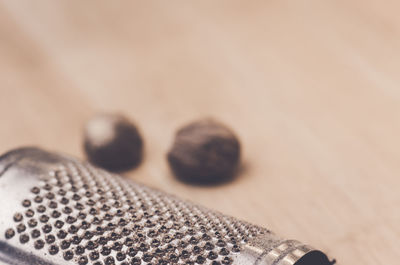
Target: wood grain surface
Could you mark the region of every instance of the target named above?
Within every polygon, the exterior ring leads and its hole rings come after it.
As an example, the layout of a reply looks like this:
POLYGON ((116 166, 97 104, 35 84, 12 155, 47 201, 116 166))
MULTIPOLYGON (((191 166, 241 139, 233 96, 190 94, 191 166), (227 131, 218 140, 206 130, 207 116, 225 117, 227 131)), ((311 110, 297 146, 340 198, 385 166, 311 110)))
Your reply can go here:
POLYGON ((116 111, 124 113, 137 122, 145 139, 146 158, 139 168, 126 174, 131 178, 221 211, 269 228, 283 236, 300 240, 322 249, 338 260, 339 264, 387 265, 399 263, 400 221, 400 88, 400 32, 399 1, 350 0, 324 1, 310 0, 288 1, 116 1, 0 1, 0 152, 22 145, 34 145, 82 157, 82 127, 87 119, 99 111, 116 111), (176 181, 170 173, 165 157, 176 129, 187 122, 203 116, 213 116, 230 125, 242 139, 243 151, 243 169, 233 182, 214 187, 189 186, 176 181))

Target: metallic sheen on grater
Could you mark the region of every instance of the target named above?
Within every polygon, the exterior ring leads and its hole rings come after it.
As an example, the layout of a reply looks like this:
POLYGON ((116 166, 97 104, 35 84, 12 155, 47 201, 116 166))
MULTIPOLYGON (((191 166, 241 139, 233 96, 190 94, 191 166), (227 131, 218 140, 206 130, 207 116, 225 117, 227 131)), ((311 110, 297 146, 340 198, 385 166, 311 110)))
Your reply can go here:
POLYGON ((93 264, 97 265, 126 264, 197 264, 222 265, 330 265, 327 257, 321 252, 294 240, 283 240, 264 228, 250 224, 180 199, 176 197, 120 177, 67 156, 50 153, 36 148, 22 148, 8 152, 0 158, 0 193, 2 204, 0 208, 0 264, 93 264))

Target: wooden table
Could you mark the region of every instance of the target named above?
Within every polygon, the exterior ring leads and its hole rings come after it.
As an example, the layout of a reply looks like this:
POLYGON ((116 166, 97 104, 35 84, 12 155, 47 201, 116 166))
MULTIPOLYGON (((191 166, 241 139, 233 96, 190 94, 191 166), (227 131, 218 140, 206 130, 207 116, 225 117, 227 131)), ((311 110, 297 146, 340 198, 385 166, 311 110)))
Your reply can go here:
POLYGON ((323 249, 342 264, 398 264, 400 235, 400 117, 400 51, 400 2, 381 3, 373 0, 331 1, 226 1, 121 1, 117 4, 113 1, 6 1, 0 0, 0 119, 0 152, 22 145, 34 145, 83 157, 82 146, 82 126, 91 115, 100 111, 119 111, 129 116, 139 124, 146 141, 146 158, 138 169, 126 174, 131 178, 260 225, 266 226, 285 237, 298 239, 323 249), (215 187, 188 186, 175 180, 169 170, 165 157, 176 129, 187 122, 203 116, 213 116, 230 125, 240 136, 243 146, 243 170, 235 181, 215 187))

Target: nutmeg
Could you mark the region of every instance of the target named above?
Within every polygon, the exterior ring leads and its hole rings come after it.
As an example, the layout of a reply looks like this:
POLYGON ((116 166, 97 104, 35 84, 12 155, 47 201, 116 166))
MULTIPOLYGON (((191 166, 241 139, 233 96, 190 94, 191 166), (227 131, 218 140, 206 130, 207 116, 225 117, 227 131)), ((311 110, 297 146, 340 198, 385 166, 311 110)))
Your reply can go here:
POLYGON ((233 177, 240 161, 240 143, 234 132, 228 127, 222 123, 214 119, 201 119, 188 124, 177 131, 174 142, 167 155, 168 162, 172 170, 177 177, 185 182, 200 183, 206 184, 220 182, 227 180, 233 177))
POLYGON ((135 167, 142 161, 143 145, 143 140, 135 124, 122 115, 116 114, 100 114, 95 116, 87 122, 84 133, 84 149, 87 155, 89 161, 98 166, 111 171, 120 171, 130 169, 135 167))

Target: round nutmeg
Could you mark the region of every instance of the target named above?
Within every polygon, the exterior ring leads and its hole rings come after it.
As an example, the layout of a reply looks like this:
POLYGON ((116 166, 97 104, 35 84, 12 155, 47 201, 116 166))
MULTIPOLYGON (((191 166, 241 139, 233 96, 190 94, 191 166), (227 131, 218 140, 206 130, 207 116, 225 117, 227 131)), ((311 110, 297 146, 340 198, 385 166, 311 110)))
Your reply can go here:
POLYGON ((213 119, 203 119, 191 123, 183 127, 177 131, 173 145, 167 155, 167 157, 170 167, 177 177, 186 182, 205 183, 211 183, 220 182, 231 178, 234 174, 238 166, 240 158, 240 144, 238 139, 231 129, 219 122, 213 119))
POLYGON ((120 171, 133 168, 141 162, 142 157, 143 141, 136 126, 125 117, 117 114, 99 114, 88 121, 85 127, 84 136, 84 149, 90 162, 98 166, 111 171, 120 171))

